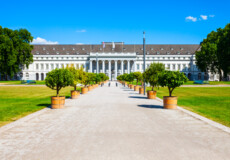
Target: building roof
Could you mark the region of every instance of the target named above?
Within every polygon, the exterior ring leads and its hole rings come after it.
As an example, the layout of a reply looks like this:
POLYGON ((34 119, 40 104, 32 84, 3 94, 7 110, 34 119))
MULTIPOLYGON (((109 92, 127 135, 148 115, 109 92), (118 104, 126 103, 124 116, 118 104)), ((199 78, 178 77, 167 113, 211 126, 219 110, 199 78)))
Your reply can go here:
MULTIPOLYGON (((132 44, 128 44, 124 45, 123 43, 115 43, 115 48, 113 48, 113 44, 111 43, 105 43, 105 48, 103 48, 103 44, 91 45, 60 45, 62 44, 54 45, 34 45, 34 49, 32 50, 32 54, 35 55, 86 55, 93 52, 94 54, 95 52, 102 53, 112 53, 119 52, 128 53, 133 52, 131 53, 136 53, 139 55, 143 55, 143 45, 138 44, 136 45, 132 44)), ((200 45, 169 45, 161 45, 147 44, 146 47, 146 51, 147 55, 180 55, 178 54, 184 55, 193 54, 198 50, 200 49, 200 45)))

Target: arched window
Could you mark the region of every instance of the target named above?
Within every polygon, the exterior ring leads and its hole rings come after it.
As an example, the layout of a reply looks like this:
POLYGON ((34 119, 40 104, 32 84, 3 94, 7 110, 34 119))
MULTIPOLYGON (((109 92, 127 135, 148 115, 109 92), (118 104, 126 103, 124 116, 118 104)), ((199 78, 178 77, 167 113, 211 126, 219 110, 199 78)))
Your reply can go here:
POLYGON ((40 74, 36 73, 36 80, 39 80, 39 75, 40 74))
POLYGON ((199 73, 198 76, 198 80, 201 80, 201 73, 199 73))
POLYGON ((188 73, 188 78, 190 81, 192 76, 191 73, 188 73))
POLYGON ((44 73, 41 73, 41 80, 44 80, 44 73))

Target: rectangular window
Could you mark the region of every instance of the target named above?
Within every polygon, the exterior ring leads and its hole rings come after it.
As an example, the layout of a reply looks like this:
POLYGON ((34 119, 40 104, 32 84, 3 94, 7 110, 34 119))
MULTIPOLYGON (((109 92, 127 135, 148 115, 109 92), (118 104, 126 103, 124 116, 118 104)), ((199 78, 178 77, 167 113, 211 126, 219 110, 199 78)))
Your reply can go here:
POLYGON ((56 68, 58 69, 59 68, 59 64, 56 64, 56 68))
POLYGON ((183 63, 183 69, 187 68, 186 67, 185 63, 184 65, 183 63))
POLYGON ((137 64, 137 70, 141 69, 139 68, 139 64, 137 64))
POLYGON ((173 70, 175 70, 175 64, 173 64, 173 70))
POLYGON ((170 69, 170 64, 168 64, 167 67, 167 69, 171 70, 170 69))
POLYGON ((51 68, 53 71, 54 67, 54 64, 51 64, 51 68))
POLYGON ((46 70, 50 69, 49 68, 49 64, 46 64, 46 70))
POLYGON ((36 64, 36 70, 39 70, 39 66, 40 65, 36 64))
POLYGON ((44 68, 44 65, 42 63, 41 65, 41 70, 45 69, 44 68))

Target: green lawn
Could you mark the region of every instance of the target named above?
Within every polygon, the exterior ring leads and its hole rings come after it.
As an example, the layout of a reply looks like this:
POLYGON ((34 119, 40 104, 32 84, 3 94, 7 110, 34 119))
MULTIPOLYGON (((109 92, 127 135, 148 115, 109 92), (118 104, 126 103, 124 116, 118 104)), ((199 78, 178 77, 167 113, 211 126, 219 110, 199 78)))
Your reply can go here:
MULTIPOLYGON (((21 85, 21 81, 17 80, 14 81, 0 81, 0 84, 15 85, 21 85)), ((36 81, 36 84, 33 83, 29 85, 45 85, 45 81, 36 81)), ((25 84, 24 84, 22 85, 27 85, 25 84)))
MULTIPOLYGON (((230 87, 183 87, 179 88, 176 88, 174 92, 173 91, 173 96, 178 96, 178 105, 183 107, 184 108, 199 114, 215 121, 223 124, 230 127, 230 87)), ((157 90, 157 95, 159 98, 163 98, 163 96, 168 96, 168 89, 166 88, 159 88, 161 89, 157 90)), ((149 87, 148 90, 150 89, 149 87)))
MULTIPOLYGON (((48 88, 49 87, 43 86, 32 86, 34 87, 28 86, 16 86, 18 87, 10 86, 0 86, 0 126, 9 123, 18 119, 31 113, 39 110, 46 107, 50 106, 51 101, 50 98, 51 96, 55 96, 55 91, 48 88)), ((63 96, 70 96, 70 90, 73 90, 73 87, 67 87, 63 89, 62 89, 60 93, 63 96)), ((77 89, 80 90, 80 88, 77 89)))

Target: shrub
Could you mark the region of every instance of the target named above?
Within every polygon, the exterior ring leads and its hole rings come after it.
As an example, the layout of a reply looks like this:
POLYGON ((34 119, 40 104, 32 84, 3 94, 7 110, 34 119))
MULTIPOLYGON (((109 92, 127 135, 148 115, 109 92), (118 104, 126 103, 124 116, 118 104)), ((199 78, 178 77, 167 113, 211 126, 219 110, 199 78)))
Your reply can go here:
POLYGON ((62 69, 56 69, 49 72, 48 73, 46 79, 45 77, 45 82, 46 86, 54 90, 56 90, 57 96, 58 98, 59 96, 59 91, 63 88, 72 84, 73 78, 73 76, 69 70, 61 68, 62 69))
POLYGON ((160 86, 165 87, 165 86, 168 87, 169 93, 170 98, 172 95, 173 90, 177 87, 181 86, 183 84, 188 81, 188 78, 183 74, 185 73, 181 73, 178 71, 165 71, 161 73, 159 77, 159 82, 160 86))

